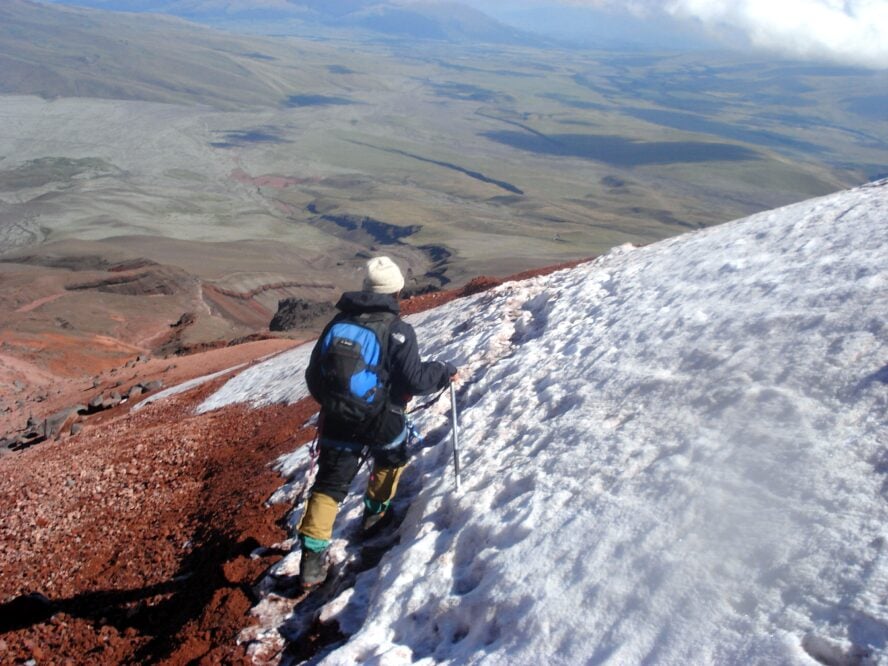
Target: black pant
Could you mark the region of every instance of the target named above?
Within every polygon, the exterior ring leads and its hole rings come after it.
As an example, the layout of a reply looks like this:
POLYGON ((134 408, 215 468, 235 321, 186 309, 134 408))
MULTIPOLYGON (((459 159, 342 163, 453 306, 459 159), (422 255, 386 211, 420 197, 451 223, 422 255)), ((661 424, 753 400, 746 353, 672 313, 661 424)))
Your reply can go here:
MULTIPOLYGON (((312 490, 328 496, 339 502, 343 501, 353 480, 360 468, 363 458, 362 451, 347 450, 322 445, 320 449, 317 475, 312 490)), ((407 442, 403 443, 390 449, 370 449, 370 456, 379 467, 400 467, 408 463, 407 442)))

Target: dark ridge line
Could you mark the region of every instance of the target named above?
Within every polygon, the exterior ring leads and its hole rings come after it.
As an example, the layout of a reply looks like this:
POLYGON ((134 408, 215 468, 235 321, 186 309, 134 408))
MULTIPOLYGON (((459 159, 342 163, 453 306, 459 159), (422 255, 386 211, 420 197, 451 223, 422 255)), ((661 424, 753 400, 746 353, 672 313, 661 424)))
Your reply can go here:
POLYGON ((348 215, 338 215, 322 214, 319 219, 326 222, 330 222, 346 232, 363 232, 370 236, 374 242, 384 246, 393 245, 403 245, 402 238, 406 238, 417 233, 422 229, 422 225, 397 225, 380 221, 368 216, 359 219, 358 216, 348 215))
POLYGON ((385 148, 362 142, 353 140, 346 140, 351 143, 389 153, 408 157, 423 162, 432 164, 453 170, 485 183, 494 185, 509 192, 520 195, 524 195, 523 190, 505 181, 500 181, 486 176, 479 172, 470 170, 451 163, 431 159, 397 149, 385 148))
POLYGON ((488 119, 497 121, 517 127, 526 131, 554 145, 561 146, 559 142, 543 133, 517 121, 507 119, 488 114, 481 111, 477 111, 476 114, 488 119))
POLYGON ((350 214, 336 215, 319 213, 315 201, 307 205, 306 210, 317 217, 320 221, 330 223, 346 234, 353 232, 362 232, 368 235, 375 243, 382 245, 403 245, 402 238, 407 238, 417 233, 422 229, 422 225, 398 225, 381 221, 368 216, 362 216, 350 214))
POLYGON ((209 282, 202 283, 202 287, 227 297, 243 300, 249 300, 264 292, 282 289, 297 288, 334 289, 335 285, 331 283, 315 282, 283 281, 264 285, 242 292, 218 286, 209 282))

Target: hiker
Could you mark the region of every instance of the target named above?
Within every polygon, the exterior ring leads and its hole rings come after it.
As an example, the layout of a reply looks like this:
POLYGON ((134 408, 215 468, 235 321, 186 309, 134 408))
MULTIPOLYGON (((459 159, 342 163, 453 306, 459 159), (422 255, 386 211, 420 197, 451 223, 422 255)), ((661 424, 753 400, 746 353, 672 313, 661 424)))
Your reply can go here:
POLYGON ((319 422, 319 447, 318 472, 298 528, 301 549, 300 578, 304 589, 319 585, 327 576, 326 555, 339 505, 346 496, 350 485, 369 451, 373 464, 364 499, 362 531, 366 533, 380 524, 396 492, 399 479, 408 461, 406 405, 414 395, 429 394, 444 388, 456 378, 457 368, 449 362, 422 361, 419 356, 415 332, 411 326, 399 318, 398 296, 405 283, 399 267, 389 257, 381 256, 368 261, 362 291, 345 292, 337 304, 339 312, 325 328, 313 350, 305 376, 310 393, 322 406, 319 422), (356 345, 362 350, 379 353, 378 362, 365 366, 348 355, 356 345), (355 386, 363 381, 360 391, 365 395, 355 396, 355 386), (337 373, 347 375, 345 381, 336 382, 337 373))

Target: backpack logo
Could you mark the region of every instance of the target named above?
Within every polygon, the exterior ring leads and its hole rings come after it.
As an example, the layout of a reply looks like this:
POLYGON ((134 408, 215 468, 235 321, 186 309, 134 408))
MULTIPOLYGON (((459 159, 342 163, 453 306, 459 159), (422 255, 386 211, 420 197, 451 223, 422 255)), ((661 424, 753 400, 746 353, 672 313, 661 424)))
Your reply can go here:
POLYGON ((322 388, 320 402, 327 413, 341 419, 358 424, 368 421, 383 412, 388 396, 387 342, 390 325, 395 316, 389 315, 384 317, 363 315, 357 318, 339 321, 333 324, 320 342, 319 370, 322 388))

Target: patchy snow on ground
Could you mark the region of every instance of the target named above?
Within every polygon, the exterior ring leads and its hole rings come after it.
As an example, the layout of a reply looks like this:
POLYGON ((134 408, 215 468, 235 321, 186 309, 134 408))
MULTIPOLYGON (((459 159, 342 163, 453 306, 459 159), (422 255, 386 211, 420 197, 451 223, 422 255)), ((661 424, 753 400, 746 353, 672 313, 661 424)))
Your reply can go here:
POLYGON ((303 376, 311 351, 312 345, 301 345, 255 365, 233 378, 198 407, 198 413, 203 413, 229 405, 242 402, 257 406, 279 403, 294 403, 308 396, 303 376))
MULTIPOLYGON (((461 416, 462 493, 454 492, 447 398, 416 418, 425 441, 418 445, 393 509, 403 516, 395 543, 381 559, 320 611, 327 622, 335 619, 348 638, 312 659, 322 664, 774 664, 888 664, 888 326, 888 180, 636 249, 624 246, 587 265, 495 289, 410 318, 427 357, 452 360, 462 368, 457 400, 461 416)), ((305 347, 252 368, 225 400, 267 401, 284 395, 278 385, 299 385, 307 354, 305 347)), ((299 635, 295 614, 272 592, 256 611, 265 624, 249 635, 257 662, 276 654, 282 637, 299 635)), ((353 557, 364 471, 342 507, 331 552, 334 561, 353 557)), ((296 484, 310 464, 305 454, 288 462, 296 484)), ((295 552, 280 565, 294 573, 295 552)))
POLYGON ((211 381, 226 374, 228 374, 246 365, 244 362, 235 366, 189 380, 158 392, 142 400, 133 407, 132 411, 138 411, 148 405, 188 391, 211 381))

